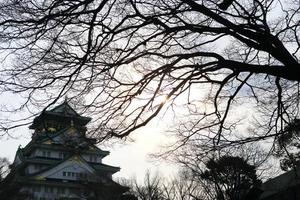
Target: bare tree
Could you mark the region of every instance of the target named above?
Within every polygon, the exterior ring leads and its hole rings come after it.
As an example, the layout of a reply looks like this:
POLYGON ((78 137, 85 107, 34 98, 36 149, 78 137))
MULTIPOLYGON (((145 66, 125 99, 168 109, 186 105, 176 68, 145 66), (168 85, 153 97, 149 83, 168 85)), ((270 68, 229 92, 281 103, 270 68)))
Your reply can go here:
MULTIPOLYGON (((0 47, 3 60, 0 73, 0 89, 2 96, 13 93, 22 97, 24 101, 17 107, 1 107, 6 112, 28 110, 36 114, 41 105, 52 105, 67 95, 72 100, 85 98, 81 103, 81 111, 91 113, 95 122, 93 132, 100 139, 112 136, 125 137, 135 130, 147 124, 160 113, 173 109, 176 114, 183 112, 189 117, 189 121, 178 126, 178 131, 183 138, 178 146, 184 145, 187 140, 199 139, 211 142, 213 148, 219 145, 229 145, 272 138, 276 137, 287 123, 299 115, 299 8, 299 0, 293 0, 286 2, 279 0, 157 0, 153 1, 143 0, 68 0, 64 1, 54 0, 45 1, 29 0, 9 0, 0 2, 0 47), (253 115, 262 128, 254 135, 240 135, 234 138, 231 134, 240 119, 235 113, 243 111, 240 105, 258 106, 253 115)), ((0 122, 2 131, 7 131, 20 125, 20 119, 8 121, 4 119, 0 122)), ((29 123, 30 117, 26 120, 22 123, 29 123)))
POLYGON ((163 178, 161 177, 157 174, 153 174, 149 171, 147 171, 144 177, 144 181, 140 184, 136 178, 128 179, 124 179, 118 180, 121 184, 126 186, 130 189, 127 193, 127 195, 135 196, 138 200, 162 200, 164 199, 162 187, 163 183, 163 178))
MULTIPOLYGON (((145 182, 139 183, 134 179, 127 181, 125 185, 128 185, 129 188, 131 188, 130 194, 132 194, 138 198, 136 199, 143 200, 194 200, 203 199, 201 200, 207 199, 204 192, 202 187, 191 178, 191 176, 185 172, 179 172, 176 177, 174 177, 167 179, 157 174, 151 174, 149 171, 145 174, 144 181, 145 182)), ((122 183, 124 186, 124 181, 122 183)))
POLYGON ((163 198, 163 192, 161 189, 162 179, 157 174, 153 176, 149 173, 151 172, 149 170, 145 175, 143 185, 139 185, 136 180, 135 182, 134 191, 138 199, 143 200, 162 200, 163 198))
POLYGON ((163 185, 164 192, 166 199, 167 200, 198 200, 202 200, 209 199, 205 189, 202 184, 201 184, 187 171, 183 170, 178 172, 177 176, 172 179, 168 182, 163 185))

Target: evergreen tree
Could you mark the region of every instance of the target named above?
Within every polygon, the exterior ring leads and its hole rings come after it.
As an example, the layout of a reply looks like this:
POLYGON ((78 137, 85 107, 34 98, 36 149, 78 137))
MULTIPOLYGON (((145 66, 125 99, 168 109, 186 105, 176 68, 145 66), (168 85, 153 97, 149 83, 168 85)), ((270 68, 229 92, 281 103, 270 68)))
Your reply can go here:
POLYGON ((217 200, 241 200, 247 198, 247 194, 249 193, 250 189, 259 185, 261 180, 258 180, 255 167, 247 163, 243 158, 237 157, 226 156, 222 156, 219 160, 211 159, 206 163, 206 170, 201 174, 201 178, 206 180, 213 185, 217 200))

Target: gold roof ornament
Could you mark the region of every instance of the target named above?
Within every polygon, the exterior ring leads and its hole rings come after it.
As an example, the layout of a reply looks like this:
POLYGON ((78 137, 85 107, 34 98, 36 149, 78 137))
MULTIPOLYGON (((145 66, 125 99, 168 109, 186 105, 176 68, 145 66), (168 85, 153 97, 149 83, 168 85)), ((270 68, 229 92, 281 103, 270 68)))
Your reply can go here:
POLYGON ((45 144, 52 144, 52 141, 50 140, 48 140, 43 143, 45 144))
POLYGON ((76 129, 74 126, 74 123, 72 119, 70 123, 70 128, 68 132, 71 134, 75 134, 77 130, 76 129))
POLYGON ((49 127, 48 130, 50 132, 56 132, 56 128, 52 127, 49 127))
POLYGON ((46 180, 46 178, 42 176, 38 176, 34 179, 37 180, 46 180))

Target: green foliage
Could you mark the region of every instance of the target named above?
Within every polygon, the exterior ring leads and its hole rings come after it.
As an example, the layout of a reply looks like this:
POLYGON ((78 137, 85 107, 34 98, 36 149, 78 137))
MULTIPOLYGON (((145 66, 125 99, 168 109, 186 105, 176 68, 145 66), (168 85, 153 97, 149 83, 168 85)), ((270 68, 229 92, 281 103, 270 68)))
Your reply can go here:
POLYGON ((207 170, 200 174, 202 178, 214 184, 216 195, 218 200, 238 200, 246 198, 247 194, 253 186, 258 186, 261 182, 257 178, 255 166, 248 164, 244 159, 239 157, 224 156, 217 160, 211 158, 206 164, 207 170))
POLYGON ((299 131, 300 129, 300 121, 299 119, 295 119, 287 125, 284 129, 282 133, 277 137, 276 144, 276 150, 275 152, 277 157, 281 157, 280 164, 282 170, 287 171, 295 167, 300 164, 300 151, 299 153, 300 145, 299 131))

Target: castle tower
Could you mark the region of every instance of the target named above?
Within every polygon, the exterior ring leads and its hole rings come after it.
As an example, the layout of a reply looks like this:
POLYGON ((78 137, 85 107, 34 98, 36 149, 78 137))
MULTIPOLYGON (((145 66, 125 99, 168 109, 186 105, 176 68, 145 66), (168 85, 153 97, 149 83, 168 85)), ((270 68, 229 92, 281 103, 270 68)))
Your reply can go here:
POLYGON ((34 130, 32 140, 23 148, 17 150, 15 158, 11 167, 11 172, 3 182, 6 185, 1 194, 11 194, 12 198, 8 196, 4 199, 31 199, 36 200, 83 199, 90 200, 94 199, 109 200, 117 200, 121 198, 122 193, 126 192, 127 188, 120 185, 112 180, 112 175, 120 170, 120 168, 103 164, 102 159, 110 153, 100 149, 95 145, 96 139, 86 137, 86 125, 92 118, 80 116, 65 100, 65 102, 49 111, 45 111, 34 119, 33 123, 29 128, 34 130))

